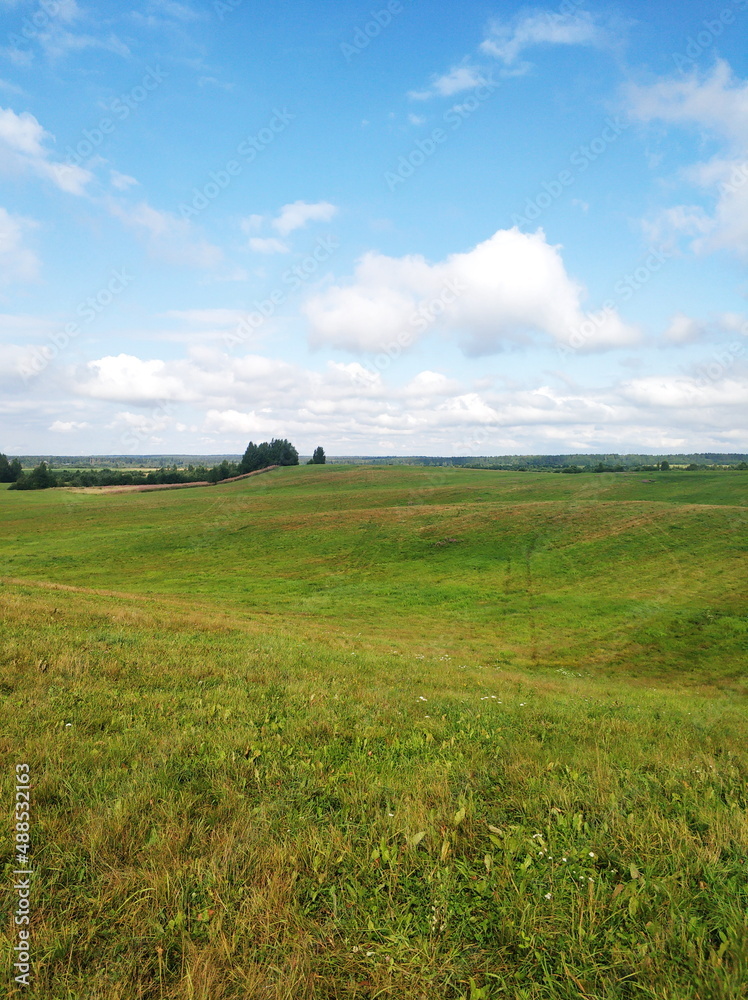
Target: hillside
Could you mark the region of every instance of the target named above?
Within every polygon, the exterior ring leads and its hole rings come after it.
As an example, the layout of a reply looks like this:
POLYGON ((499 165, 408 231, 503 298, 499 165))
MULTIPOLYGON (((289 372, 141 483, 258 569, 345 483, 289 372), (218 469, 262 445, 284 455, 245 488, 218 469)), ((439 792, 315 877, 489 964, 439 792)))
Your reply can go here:
MULTIPOLYGON (((748 472, 571 476, 479 470, 296 466, 209 489, 107 495, 64 490, 0 494, 3 548, 0 683, 4 793, 10 802, 14 764, 27 761, 31 771, 35 980, 26 997, 292 998, 642 998, 748 997, 746 671, 748 632, 745 585, 748 472)), ((2 944, 9 967, 12 938, 2 944)))

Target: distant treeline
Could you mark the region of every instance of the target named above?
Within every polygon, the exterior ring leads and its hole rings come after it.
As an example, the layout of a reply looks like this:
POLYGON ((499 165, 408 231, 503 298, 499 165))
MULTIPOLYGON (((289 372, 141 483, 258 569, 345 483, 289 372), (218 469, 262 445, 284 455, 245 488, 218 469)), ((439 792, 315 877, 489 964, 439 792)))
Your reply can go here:
POLYGON ((5 456, 0 455, 0 478, 6 465, 9 470, 0 482, 11 482, 9 489, 22 490, 35 490, 59 487, 87 487, 177 484, 204 481, 216 483, 232 477, 276 465, 298 465, 298 453, 292 444, 283 438, 257 444, 250 442, 240 462, 224 460, 212 466, 190 464, 185 468, 178 468, 175 464, 150 471, 126 470, 104 468, 78 469, 51 469, 44 460, 30 472, 22 472, 19 460, 8 461, 5 456))
POLYGON ((595 472, 654 471, 676 467, 686 468, 690 471, 701 468, 748 469, 748 454, 705 453, 660 455, 625 454, 525 455, 462 457, 415 456, 407 457, 394 456, 382 457, 352 456, 327 458, 332 463, 373 464, 475 468, 509 471, 580 472, 595 472))
POLYGON ((220 464, 223 460, 238 464, 241 460, 241 454, 189 455, 178 455, 77 455, 66 456, 58 455, 22 455, 17 457, 25 470, 35 467, 43 460, 49 468, 87 468, 137 470, 156 470, 175 467, 182 469, 188 466, 211 468, 220 464))

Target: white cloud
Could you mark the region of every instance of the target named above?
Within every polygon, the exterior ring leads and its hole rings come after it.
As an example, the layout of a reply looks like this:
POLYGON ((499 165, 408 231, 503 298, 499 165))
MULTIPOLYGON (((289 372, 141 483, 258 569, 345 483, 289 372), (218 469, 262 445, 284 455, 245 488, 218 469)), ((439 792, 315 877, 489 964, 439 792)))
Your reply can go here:
POLYGON ((735 78, 730 66, 725 60, 717 60, 710 73, 702 74, 695 72, 690 75, 664 79, 649 85, 630 85, 626 91, 631 115, 643 121, 661 120, 667 122, 702 126, 712 132, 718 132, 742 149, 748 144, 748 83, 735 78))
MULTIPOLYGON (((652 376, 631 381, 622 387, 622 396, 640 405, 685 411, 704 408, 744 407, 748 396, 748 377, 719 377, 715 379, 680 376, 675 376, 652 376)), ((724 376, 724 365, 720 374, 724 376)))
MULTIPOLYGON (((333 286, 311 296, 302 308, 310 323, 310 340, 315 347, 324 344, 355 351, 377 351, 395 342, 406 348, 429 330, 442 330, 458 338, 466 354, 475 355, 494 353, 510 343, 524 343, 539 333, 565 344, 588 318, 581 305, 583 289, 567 275, 559 249, 546 243, 544 232, 525 234, 516 229, 497 231, 492 237, 466 253, 453 254, 440 263, 431 264, 418 254, 395 259, 370 251, 359 260, 351 283, 333 286)), ((639 333, 624 323, 613 310, 593 324, 585 342, 585 350, 636 343, 639 333)))
POLYGON ((110 169, 110 182, 117 190, 124 191, 128 190, 130 187, 138 185, 139 183, 134 177, 121 173, 118 170, 110 169))
POLYGON ((329 221, 337 214, 338 208, 329 202, 307 203, 300 200, 283 206, 275 218, 271 218, 258 214, 252 214, 241 221, 241 229, 249 235, 248 248, 254 252, 266 254, 287 253, 290 249, 286 242, 276 237, 261 237, 257 235, 267 223, 282 237, 287 237, 293 232, 304 227, 311 222, 329 221))
POLYGON ((448 379, 444 374, 428 370, 424 370, 411 379, 405 386, 403 390, 404 395, 408 396, 423 397, 446 396, 458 390, 460 385, 456 380, 448 379))
POLYGON ((284 253, 289 252, 289 247, 281 240, 273 237, 267 238, 255 237, 251 237, 248 242, 248 246, 252 251, 265 254, 284 253))
MULTIPOLYGON (((175 360, 147 360, 132 356, 102 358, 88 364, 73 387, 76 395, 85 399, 86 412, 76 418, 90 423, 89 436, 104 428, 143 442, 158 434, 177 450, 185 449, 178 426, 199 427, 220 451, 242 450, 248 438, 289 437, 302 450, 322 443, 329 454, 374 454, 381 450, 379 442, 391 441, 391 454, 500 454, 509 452, 626 451, 657 448, 716 451, 745 449, 744 418, 747 384, 746 352, 718 350, 690 375, 657 374, 590 387, 555 385, 529 371, 523 383, 466 382, 426 368, 401 385, 393 373, 355 363, 327 362, 319 371, 263 355, 230 356, 218 350, 202 349, 175 360), (110 404, 125 401, 133 405, 112 417, 110 404)), ((49 421, 61 412, 76 413, 76 400, 52 400, 49 421)), ((103 439, 103 450, 117 450, 118 441, 103 439)))
POLYGON ((33 280, 38 276, 39 262, 34 252, 24 245, 24 235, 37 225, 33 220, 10 214, 4 207, 0 207, 0 286, 33 280))
POLYGON ((83 195, 93 176, 88 170, 51 159, 51 155, 45 144, 50 137, 34 116, 27 112, 16 114, 12 109, 0 107, 0 170, 11 173, 31 172, 50 181, 61 190, 76 195, 83 195))
POLYGON ((300 200, 293 203, 287 204, 282 207, 278 216, 272 222, 273 227, 283 236, 287 236, 292 232, 305 226, 312 221, 329 221, 338 211, 336 206, 328 202, 308 203, 300 200))
POLYGON ((99 399, 112 401, 148 403, 162 401, 184 401, 196 398, 196 394, 190 390, 177 375, 168 373, 166 362, 159 360, 144 361, 134 356, 122 354, 88 362, 82 379, 76 387, 80 394, 99 399))
POLYGON ((748 321, 745 316, 737 313, 725 313, 715 316, 708 320, 699 320, 688 316, 681 312, 677 312, 672 318, 664 334, 664 339, 668 342, 675 345, 686 344, 708 339, 714 340, 722 340, 727 336, 734 340, 734 335, 739 334, 748 338, 748 321))
MULTIPOLYGON (((22 393, 25 398, 28 394, 27 384, 23 379, 21 373, 28 361, 30 345, 21 345, 0 341, 0 382, 6 395, 13 389, 22 393)), ((0 406, 4 405, 0 400, 0 406)))
POLYGON ((58 433, 68 433, 89 428, 91 425, 86 422, 64 421, 56 420, 49 426, 49 430, 58 433))
POLYGON ((268 432, 268 428, 272 428, 273 424, 267 419, 258 418, 254 411, 245 413, 232 409, 221 411, 213 409, 208 411, 202 428, 205 433, 229 434, 260 435, 268 432))
POLYGON ((697 321, 678 311, 673 317, 669 325, 664 334, 664 338, 671 343, 676 344, 692 343, 703 338, 706 331, 705 325, 697 321))
POLYGON ((712 211, 699 204, 682 204, 666 208, 653 219, 645 220, 644 227, 665 239, 690 238, 690 248, 697 254, 725 248, 748 259, 748 81, 737 80, 726 62, 719 60, 709 73, 662 80, 650 85, 630 86, 627 91, 631 116, 644 122, 659 121, 692 128, 721 137, 725 144, 725 150, 705 162, 699 162, 682 171, 682 178, 695 186, 715 204, 712 211))
POLYGON ((413 100, 426 100, 433 97, 440 97, 451 96, 457 93, 474 89, 488 82, 482 71, 476 67, 468 64, 452 67, 447 73, 433 77, 427 89, 422 91, 410 91, 408 95, 413 100))
POLYGON ((483 52, 500 60, 508 73, 524 73, 530 65, 519 61, 525 50, 539 45, 588 46, 601 44, 606 36, 591 14, 585 11, 562 13, 547 11, 537 11, 519 15, 511 24, 497 19, 491 22, 487 36, 480 47, 483 52))

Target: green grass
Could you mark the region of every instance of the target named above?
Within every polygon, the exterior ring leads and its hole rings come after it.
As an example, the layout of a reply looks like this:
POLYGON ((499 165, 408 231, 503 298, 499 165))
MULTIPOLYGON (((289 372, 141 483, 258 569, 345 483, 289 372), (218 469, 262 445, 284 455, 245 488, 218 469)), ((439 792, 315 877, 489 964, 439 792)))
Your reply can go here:
MULTIPOLYGON (((297 467, 212 490, 106 495, 58 491, 0 494, 4 553, 0 666, 2 790, 10 804, 15 763, 28 761, 33 775, 33 985, 22 994, 35 998, 199 998, 203 1000, 347 998, 589 998, 694 1000, 748 998, 748 871, 745 577, 748 473, 570 476, 445 469, 342 467, 297 467)), ((10 892, 0 903, 6 969, 14 942, 10 892)), ((6 837, 1 854, 9 881, 14 859, 6 837)))

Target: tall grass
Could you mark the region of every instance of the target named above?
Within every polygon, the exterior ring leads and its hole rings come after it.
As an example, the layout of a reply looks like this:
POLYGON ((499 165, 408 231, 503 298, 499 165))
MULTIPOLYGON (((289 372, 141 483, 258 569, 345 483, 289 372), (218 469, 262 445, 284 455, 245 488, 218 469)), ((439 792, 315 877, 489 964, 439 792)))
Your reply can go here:
MULTIPOLYGON (((660 1000, 729 1000, 748 996, 745 655, 747 626, 741 588, 740 505, 727 476, 700 485, 702 500, 678 496, 675 476, 655 501, 630 496, 646 486, 602 479, 595 495, 580 477, 463 472, 437 480, 422 470, 285 469, 269 486, 238 484, 222 495, 42 496, 29 508, 0 493, 12 561, 1 589, 2 792, 10 804, 15 762, 28 761, 32 772, 33 978, 24 996, 60 1000, 299 998, 650 998, 660 1000)), ((9 971, 14 934, 11 893, 2 901, 3 957, 9 971)), ((9 887, 14 864, 9 837, 2 856, 9 887)))

